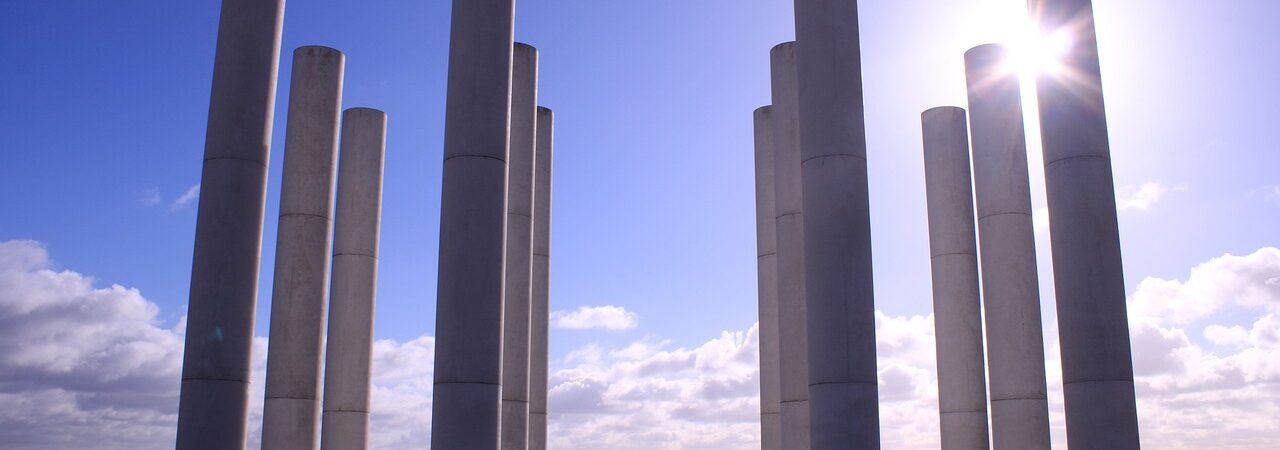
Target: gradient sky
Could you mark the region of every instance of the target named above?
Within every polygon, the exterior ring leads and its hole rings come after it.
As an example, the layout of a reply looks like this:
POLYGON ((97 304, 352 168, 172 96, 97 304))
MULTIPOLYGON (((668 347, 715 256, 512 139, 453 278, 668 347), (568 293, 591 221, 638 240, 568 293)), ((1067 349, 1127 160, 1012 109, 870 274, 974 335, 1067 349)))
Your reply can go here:
MULTIPOLYGON (((552 370, 572 368, 583 349, 696 348, 728 331, 744 332, 756 321, 752 110, 769 102, 768 49, 793 37, 790 0, 521 0, 515 38, 540 48, 540 104, 557 111, 552 264, 552 310, 614 305, 634 314, 638 324, 621 330, 552 330, 552 370)), ((49 268, 93 276, 99 289, 114 284, 135 288, 158 309, 153 325, 173 328, 185 314, 196 206, 182 197, 199 182, 219 1, 65 0, 0 2, 0 238, 42 242, 53 262, 49 268)), ((1274 231, 1280 220, 1280 153, 1276 147, 1276 118, 1280 117, 1280 38, 1274 28, 1280 1, 1095 0, 1116 182, 1128 293, 1135 294, 1145 279, 1187 280, 1192 268, 1228 254, 1245 255, 1279 244, 1274 231)), ((294 0, 286 6, 259 291, 257 335, 267 334, 291 50, 304 44, 333 46, 347 54, 343 107, 378 107, 389 114, 376 336, 399 343, 434 334, 436 266, 449 1, 382 1, 294 0)), ((919 113, 932 106, 964 105, 963 52, 971 46, 1013 38, 1024 9, 1023 0, 904 0, 860 2, 877 308, 890 317, 928 316, 931 306, 919 113)), ((1212 326, 1248 328, 1280 307, 1280 272, 1265 268, 1262 306, 1215 311, 1214 322, 1177 322, 1192 344, 1208 353, 1223 352, 1205 330, 1212 326)), ((1035 209, 1045 206, 1035 114, 1028 114, 1028 142, 1035 209)), ((1055 334, 1048 239, 1038 238, 1047 338, 1055 334)), ((1251 443, 1280 443, 1274 431, 1251 443)), ((1276 392, 1280 377, 1258 380, 1276 392)))

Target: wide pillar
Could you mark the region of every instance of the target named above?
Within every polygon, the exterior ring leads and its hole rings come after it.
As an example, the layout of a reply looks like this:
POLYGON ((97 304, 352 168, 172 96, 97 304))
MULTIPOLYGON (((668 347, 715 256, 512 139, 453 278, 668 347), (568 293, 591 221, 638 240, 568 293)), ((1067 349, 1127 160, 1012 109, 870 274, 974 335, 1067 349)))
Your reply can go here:
POLYGON ((987 421, 987 387, 984 361, 981 307, 967 121, 964 109, 956 107, 936 107, 922 113, 922 126, 927 202, 936 348, 941 446, 942 450, 986 450, 990 448, 987 421))
POLYGON ((306 46, 294 51, 286 131, 283 170, 271 309, 262 435, 262 449, 314 449, 318 435, 320 372, 329 275, 332 202, 344 60, 342 53, 328 47, 306 46))
POLYGON ((801 164, 795 43, 787 42, 776 46, 770 51, 771 69, 774 169, 779 337, 780 359, 780 392, 781 436, 783 448, 804 450, 810 447, 810 408, 809 403, 806 320, 804 217, 802 211, 801 164))
POLYGON ((990 44, 972 48, 965 55, 972 141, 974 174, 987 336, 993 442, 995 449, 1049 449, 1050 445, 1043 340, 1036 256, 1019 79, 1003 46, 990 44))
POLYGON ((553 171, 554 117, 552 110, 538 106, 536 114, 536 137, 534 186, 532 256, 532 269, 530 313, 531 318, 530 333, 529 417, 528 448, 532 450, 547 450, 547 415, 549 332, 549 290, 552 182, 553 171))
POLYGON ((457 0, 453 1, 445 124, 438 277, 432 429, 432 449, 495 449, 499 447, 505 250, 507 163, 512 65, 514 0, 457 0))
POLYGON ((506 265, 504 303, 504 327, 501 438, 501 448, 505 450, 525 450, 527 446, 529 417, 529 383, 531 274, 531 250, 537 92, 537 49, 518 42, 514 47, 512 79, 511 122, 509 153, 509 171, 507 192, 506 265))
POLYGON ((245 444, 252 343, 256 303, 262 229, 278 61, 284 5, 284 0, 223 0, 215 55, 194 246, 176 439, 177 450, 243 448, 245 444))
POLYGON ((1041 73, 1037 81, 1039 111, 1050 224, 1064 390, 1068 446, 1074 449, 1136 449, 1140 447, 1126 301, 1108 134, 1092 5, 1091 0, 1028 0, 1030 14, 1043 34, 1066 36, 1071 42, 1056 70, 1041 73))
POLYGON ((387 115, 381 111, 368 108, 351 108, 343 113, 333 248, 332 276, 326 349, 321 444, 323 450, 361 450, 368 448, 368 425, 370 408, 371 368, 382 192, 387 115))
POLYGON ((755 110, 753 116, 754 127, 757 246, 758 292, 758 330, 759 346, 761 450, 781 450, 780 357, 779 348, 778 287, 774 169, 774 127, 772 106, 764 106, 755 110))
POLYGON ((802 164, 810 407, 813 450, 879 448, 878 397, 870 224, 857 2, 852 0, 795 0, 800 137, 802 164))

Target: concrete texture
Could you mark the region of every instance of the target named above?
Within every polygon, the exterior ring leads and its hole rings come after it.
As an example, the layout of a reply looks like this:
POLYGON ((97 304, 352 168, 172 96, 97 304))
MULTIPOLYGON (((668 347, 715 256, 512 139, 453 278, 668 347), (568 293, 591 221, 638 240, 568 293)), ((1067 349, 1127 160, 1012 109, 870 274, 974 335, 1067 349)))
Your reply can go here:
POLYGON ((371 367, 382 192, 387 115, 381 111, 368 108, 351 108, 343 113, 333 250, 333 265, 326 350, 321 445, 323 450, 353 450, 368 448, 368 422, 370 409, 371 367))
POLYGON ((286 128, 283 170, 271 309, 262 436, 262 449, 312 449, 316 447, 318 434, 320 373, 329 282, 330 233, 344 62, 343 53, 327 47, 305 46, 294 51, 286 128))
POLYGON ((759 362, 760 376, 760 418, 762 450, 781 450, 780 360, 778 332, 778 287, 774 169, 774 129, 772 105, 755 109, 753 116, 754 129, 757 244, 759 362))
POLYGON ((501 437, 501 448, 505 450, 525 450, 527 446, 529 415, 529 357, 530 353, 531 249, 537 91, 537 49, 518 42, 514 47, 512 84, 511 123, 509 150, 509 170, 507 190, 506 267, 504 299, 504 326, 501 437))
POLYGON ((533 218, 531 301, 530 306, 530 372, 528 449, 533 450, 546 450, 547 432, 548 356, 549 348, 549 290, 552 183, 553 170, 554 116, 550 109, 537 107, 533 218))
POLYGON ((846 0, 795 0, 797 74, 799 83, 799 136, 802 159, 809 381, 812 449, 878 449, 879 445, 878 396, 869 209, 857 2, 846 0))
POLYGON ((499 448, 505 247, 507 166, 513 42, 514 0, 457 0, 453 2, 446 106, 438 281, 432 436, 432 449, 494 449, 499 448))
POLYGON ((780 368, 781 435, 783 449, 809 449, 810 410, 809 405, 806 321, 804 238, 804 222, 802 206, 798 112, 798 95, 796 79, 795 42, 776 45, 770 52, 772 87, 773 133, 777 268, 780 368))
POLYGON ((1039 21, 1039 29, 1044 33, 1069 32, 1075 42, 1060 62, 1066 77, 1044 72, 1037 79, 1039 110, 1049 212, 1063 377, 1068 445, 1073 449, 1140 449, 1124 283, 1106 117, 1101 82, 1096 33, 1091 0, 1028 0, 1031 19, 1039 21))
POLYGON ((284 9, 284 0, 223 0, 215 55, 192 265, 190 293, 176 437, 177 450, 241 448, 245 447, 251 353, 258 283, 259 261, 279 50, 284 9))
POLYGON ((941 442, 942 450, 985 450, 990 448, 987 421, 987 390, 983 346, 983 334, 968 135, 965 109, 956 107, 937 107, 922 113, 922 124, 935 329, 941 442))
POLYGON ((1019 78, 1007 63, 1009 56, 1002 46, 990 44, 976 47, 966 52, 965 59, 973 154, 974 187, 977 209, 987 338, 993 444, 995 449, 1049 449, 1050 445, 1045 370, 1038 279, 1019 78))

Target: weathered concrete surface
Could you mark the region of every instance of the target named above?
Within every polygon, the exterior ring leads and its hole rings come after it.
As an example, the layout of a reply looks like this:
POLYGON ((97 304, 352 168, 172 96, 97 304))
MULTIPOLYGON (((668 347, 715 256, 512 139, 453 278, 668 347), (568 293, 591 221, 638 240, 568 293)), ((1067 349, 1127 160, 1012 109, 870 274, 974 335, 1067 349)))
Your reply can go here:
POLYGON ((333 250, 333 266, 329 308, 321 437, 321 448, 325 450, 365 449, 368 445, 368 422, 370 410, 371 368, 383 176, 387 115, 381 111, 368 108, 350 108, 343 113, 333 250))
POLYGON ((802 205, 798 112, 798 94, 796 80, 795 42, 788 42, 776 46, 770 51, 774 133, 774 172, 775 198, 780 368, 781 434, 783 449, 809 449, 809 404, 805 292, 804 227, 802 205))
POLYGON ((995 449, 1050 449, 1047 397, 1038 279, 1019 78, 1009 66, 1007 52, 1000 45, 990 44, 972 48, 965 55, 974 167, 974 181, 980 243, 988 354, 993 444, 995 449))
POLYGON ((271 309, 262 435, 262 449, 314 449, 317 445, 322 347, 329 283, 330 233, 344 62, 344 55, 335 49, 317 46, 305 46, 294 50, 285 141, 283 170, 271 309))
POLYGON ((513 42, 514 0, 457 0, 453 1, 446 111, 441 215, 432 429, 432 449, 494 449, 499 448, 505 251, 507 163, 513 42))
POLYGON ((772 105, 755 109, 753 116, 754 128, 758 287, 758 319, 761 419, 761 450, 781 450, 780 361, 778 331, 778 299, 774 170, 774 129, 772 105))
POLYGON ((936 107, 922 113, 922 124, 936 345, 941 444, 942 450, 985 450, 990 448, 987 421, 987 390, 983 346, 983 334, 968 135, 965 109, 956 107, 936 107))
POLYGON ((278 60, 284 7, 284 0, 223 0, 215 56, 194 248, 176 441, 177 450, 243 448, 245 444, 251 352, 258 281, 260 251, 278 60))
POLYGON ((1069 32, 1074 43, 1061 61, 1062 71, 1041 74, 1037 81, 1039 111, 1049 212, 1064 389, 1068 445, 1073 449, 1140 449, 1130 342, 1108 134, 1101 82, 1096 33, 1091 0, 1028 0, 1029 12, 1043 33, 1069 32))
POLYGON ((799 115, 802 170, 805 252, 805 274, 812 448, 816 450, 837 449, 870 449, 879 447, 878 396, 869 207, 857 2, 846 0, 795 0, 797 74, 799 85, 799 115))
POLYGON ((549 283, 550 261, 554 127, 554 114, 549 108, 537 107, 534 189, 532 260, 530 347, 529 450, 546 450, 547 429, 548 360, 549 342, 549 283))
POLYGON ((504 305, 504 328, 501 436, 501 448, 505 450, 525 450, 527 446, 529 415, 529 358, 530 352, 531 250, 537 92, 537 49, 526 44, 516 43, 514 47, 507 198, 507 235, 504 305))

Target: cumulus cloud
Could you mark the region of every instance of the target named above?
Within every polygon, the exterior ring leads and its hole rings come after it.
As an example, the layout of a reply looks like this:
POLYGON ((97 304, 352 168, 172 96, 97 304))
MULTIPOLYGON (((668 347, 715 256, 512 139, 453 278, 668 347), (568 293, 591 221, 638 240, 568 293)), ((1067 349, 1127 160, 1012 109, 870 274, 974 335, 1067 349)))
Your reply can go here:
POLYGON ((638 315, 619 306, 606 305, 604 306, 582 306, 572 311, 555 311, 551 313, 551 323, 553 327, 563 329, 579 330, 596 328, 615 331, 632 329, 638 327, 638 315))
POLYGON ((1175 191, 1184 191, 1188 189, 1182 186, 1171 188, 1158 182, 1149 182, 1139 185, 1129 185, 1118 188, 1116 201, 1118 210, 1145 211, 1149 209, 1169 193, 1175 191))
POLYGON ((184 208, 198 199, 200 192, 200 184, 196 184, 187 190, 172 202, 170 209, 175 211, 184 208))

